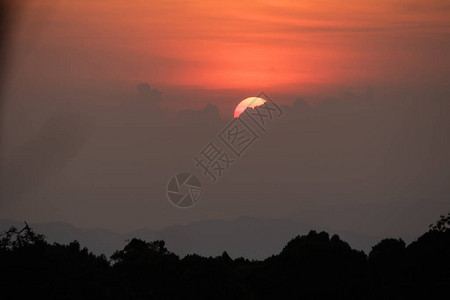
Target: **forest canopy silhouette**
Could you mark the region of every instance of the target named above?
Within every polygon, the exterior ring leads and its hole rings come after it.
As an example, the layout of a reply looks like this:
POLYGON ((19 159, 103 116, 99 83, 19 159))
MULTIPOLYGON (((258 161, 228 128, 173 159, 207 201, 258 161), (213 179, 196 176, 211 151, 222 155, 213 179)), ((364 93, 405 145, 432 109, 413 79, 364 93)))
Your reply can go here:
POLYGON ((447 295, 450 287, 450 212, 430 226, 429 230, 408 246, 402 239, 387 238, 374 245, 368 255, 353 249, 337 235, 330 236, 327 232, 310 231, 307 235, 294 237, 279 253, 261 261, 240 258, 232 259, 226 252, 216 257, 204 257, 194 254, 181 258, 167 249, 163 240, 149 241, 132 238, 122 250, 116 251, 109 260, 103 255, 94 255, 76 241, 63 245, 57 243, 49 244, 42 235, 35 232, 26 224, 22 230, 12 227, 0 236, 0 264, 3 276, 0 286, 3 296, 26 297, 42 297, 58 299, 176 299, 182 298, 247 299, 300 298, 305 299, 404 299, 417 298, 437 299, 447 295))

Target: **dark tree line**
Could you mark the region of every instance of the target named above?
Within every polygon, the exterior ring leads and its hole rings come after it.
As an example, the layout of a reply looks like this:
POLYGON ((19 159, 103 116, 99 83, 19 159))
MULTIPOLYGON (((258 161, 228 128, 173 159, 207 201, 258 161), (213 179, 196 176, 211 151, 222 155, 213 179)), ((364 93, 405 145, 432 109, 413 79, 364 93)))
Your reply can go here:
POLYGON ((311 231, 306 236, 298 236, 291 240, 278 255, 274 255, 263 261, 252 261, 243 258, 231 259, 226 252, 217 257, 203 257, 195 254, 180 258, 165 247, 164 241, 148 242, 133 238, 123 249, 114 253, 108 261, 104 255, 98 256, 81 247, 77 241, 64 245, 47 243, 42 235, 34 233, 27 225, 20 231, 13 227, 0 236, 0 294, 2 299, 21 299, 41 297, 48 299, 259 299, 448 299, 450 292, 450 213, 431 226, 428 231, 408 246, 400 239, 384 239, 374 246, 369 255, 353 249, 336 235, 330 237, 328 233, 311 231))

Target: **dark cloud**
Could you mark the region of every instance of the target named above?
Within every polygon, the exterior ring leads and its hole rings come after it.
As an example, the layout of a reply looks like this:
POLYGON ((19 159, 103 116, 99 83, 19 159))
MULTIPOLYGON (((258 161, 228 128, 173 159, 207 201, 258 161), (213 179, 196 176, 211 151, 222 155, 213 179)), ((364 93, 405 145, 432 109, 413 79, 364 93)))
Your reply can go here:
POLYGON ((222 120, 220 116, 218 107, 214 104, 208 103, 204 108, 197 110, 183 110, 178 113, 178 120, 182 122, 189 123, 199 123, 204 125, 209 124, 213 122, 218 122, 222 120))
POLYGON ((11 204, 10 201, 16 198, 27 197, 32 197, 32 192, 44 184, 47 179, 52 176, 57 176, 69 160, 73 159, 92 133, 93 129, 92 121, 85 117, 73 113, 69 111, 55 113, 46 120, 44 124, 38 131, 34 137, 15 148, 9 155, 5 155, 1 162, 0 185, 0 190, 2 194, 2 206, 11 204))
MULTIPOLYGON (((285 217, 292 215, 296 220, 308 219, 308 223, 321 223, 332 229, 355 231, 366 234, 413 234, 421 231, 441 212, 449 208, 448 172, 450 144, 446 137, 449 125, 448 91, 387 93, 372 89, 370 98, 365 91, 339 94, 312 108, 306 100, 298 98, 290 105, 283 105, 285 114, 240 157, 216 184, 212 184, 193 163, 193 157, 227 125, 228 120, 220 120, 218 107, 210 103, 201 109, 179 112, 180 119, 169 119, 160 107, 170 103, 170 98, 162 97, 157 105, 138 92, 120 100, 119 105, 106 109, 97 103, 108 103, 108 98, 97 100, 96 104, 73 100, 69 112, 57 110, 41 120, 35 119, 30 127, 24 113, 20 119, 9 119, 7 123, 28 126, 29 138, 19 143, 26 130, 9 125, 5 136, 13 143, 3 161, 8 171, 3 176, 3 216, 35 220, 37 211, 43 220, 61 220, 82 226, 100 226, 118 230, 128 230, 146 226, 158 228, 169 225, 207 219, 228 219, 246 215, 257 217, 285 217), (166 200, 165 189, 168 181, 175 173, 190 171, 201 179, 205 189, 198 206, 186 212, 175 208, 166 200), (380 227, 376 220, 387 219, 391 221, 380 227)), ((35 118, 38 111, 34 107, 21 104, 20 111, 30 111, 35 118)), ((143 94, 153 90, 145 86, 143 94)), ((52 107, 48 99, 45 108, 52 107)))

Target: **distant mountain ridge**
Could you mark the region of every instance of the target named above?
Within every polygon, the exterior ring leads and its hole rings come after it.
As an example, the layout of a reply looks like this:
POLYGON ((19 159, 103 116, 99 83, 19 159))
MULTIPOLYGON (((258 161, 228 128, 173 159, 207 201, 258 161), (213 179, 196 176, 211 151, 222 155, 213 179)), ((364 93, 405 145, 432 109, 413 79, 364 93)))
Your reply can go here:
MULTIPOLYGON (((264 259, 280 252, 287 242, 298 235, 306 234, 311 230, 324 230, 332 234, 337 234, 354 248, 368 253, 372 247, 384 237, 369 236, 346 231, 337 231, 314 227, 296 221, 284 219, 261 219, 249 217, 241 217, 234 220, 208 220, 195 222, 185 225, 180 225, 168 227, 161 230, 142 229, 123 234, 104 229, 82 229, 63 222, 56 222, 29 224, 35 232, 45 235, 48 242, 66 244, 74 240, 80 241, 81 246, 86 247, 95 254, 105 254, 108 258, 115 250, 120 250, 126 245, 127 241, 133 238, 139 238, 147 241, 164 240, 168 249, 182 257, 188 254, 194 253, 205 256, 220 256, 225 250, 232 258, 241 257, 252 259, 264 259)), ((12 226, 19 228, 23 227, 24 223, 16 220, 6 219, 0 219, 0 228, 2 232, 12 226)), ((406 241, 414 239, 407 236, 406 241)))

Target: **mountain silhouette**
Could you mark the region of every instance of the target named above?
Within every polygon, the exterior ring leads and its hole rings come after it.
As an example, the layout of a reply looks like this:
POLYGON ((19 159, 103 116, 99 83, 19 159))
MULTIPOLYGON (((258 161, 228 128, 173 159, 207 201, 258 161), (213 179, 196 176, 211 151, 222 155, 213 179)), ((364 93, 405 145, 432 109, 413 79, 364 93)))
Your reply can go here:
MULTIPOLYGON (((96 228, 86 229, 78 228, 63 222, 55 222, 32 224, 36 231, 44 234, 49 242, 68 243, 74 240, 79 241, 81 245, 87 247, 96 255, 104 254, 109 257, 116 249, 121 248, 133 237, 145 240, 164 240, 169 248, 180 257, 194 253, 206 256, 214 256, 221 255, 225 250, 232 258, 241 257, 252 259, 264 259, 275 253, 279 253, 287 242, 294 236, 300 233, 304 234, 314 227, 294 220, 284 219, 261 219, 250 217, 241 217, 232 221, 220 220, 208 220, 195 222, 184 225, 171 226, 160 230, 153 230, 145 228, 127 233, 121 234, 109 230, 96 228)), ((327 228, 314 226, 317 228, 338 234, 347 240, 354 248, 368 252, 373 244, 378 241, 379 237, 355 233, 350 231, 334 231, 327 228)), ((8 219, 0 219, 0 231, 5 230, 11 226, 21 227, 22 222, 8 219)), ((412 237, 403 237, 407 240, 412 240, 412 237)))

